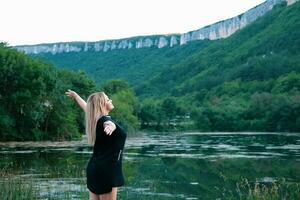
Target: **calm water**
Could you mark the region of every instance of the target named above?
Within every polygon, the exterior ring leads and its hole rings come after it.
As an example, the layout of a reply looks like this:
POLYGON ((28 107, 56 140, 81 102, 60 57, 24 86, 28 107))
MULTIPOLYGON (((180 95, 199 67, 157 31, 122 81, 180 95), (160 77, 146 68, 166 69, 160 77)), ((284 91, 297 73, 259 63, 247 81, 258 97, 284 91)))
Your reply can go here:
MULTIPOLYGON (((170 133, 148 133, 137 137, 128 138, 125 149, 123 165, 126 185, 119 189, 119 199, 153 199, 157 200, 164 199, 222 199, 222 190, 235 190, 235 183, 246 177, 250 182, 256 180, 260 182, 269 183, 284 177, 287 182, 300 182, 300 134, 274 133, 170 133)), ((67 198, 74 199, 84 199, 88 196, 85 184, 85 168, 92 151, 84 142, 69 142, 57 143, 41 142, 39 143, 0 143, 0 166, 3 172, 7 172, 12 177, 27 180, 33 180, 34 186, 39 188, 40 197, 46 199, 52 195, 56 198, 64 199, 66 193, 71 194, 67 198)), ((7 181, 3 178, 2 182, 7 181)))

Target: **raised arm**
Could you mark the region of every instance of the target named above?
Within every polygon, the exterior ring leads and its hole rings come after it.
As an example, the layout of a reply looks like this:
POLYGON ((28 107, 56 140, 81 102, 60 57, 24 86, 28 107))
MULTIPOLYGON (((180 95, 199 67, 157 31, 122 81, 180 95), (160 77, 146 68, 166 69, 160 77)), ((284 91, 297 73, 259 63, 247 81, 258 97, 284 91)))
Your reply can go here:
POLYGON ((74 98, 79 106, 83 109, 84 112, 86 112, 86 102, 75 92, 71 90, 68 90, 65 94, 70 97, 74 98))

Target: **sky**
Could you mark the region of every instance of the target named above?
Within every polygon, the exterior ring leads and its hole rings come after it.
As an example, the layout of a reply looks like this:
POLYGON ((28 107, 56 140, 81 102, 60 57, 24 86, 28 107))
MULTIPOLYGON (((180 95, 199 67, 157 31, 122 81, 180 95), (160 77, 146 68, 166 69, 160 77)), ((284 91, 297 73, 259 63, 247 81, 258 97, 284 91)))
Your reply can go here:
POLYGON ((1 5, 0 20, 1 27, 0 34, 0 41, 5 42, 12 46, 18 45, 48 43, 78 41, 97 41, 109 39, 118 39, 138 36, 179 33, 183 33, 199 29, 207 25, 236 16, 243 13, 266 0, 0 0, 1 5))

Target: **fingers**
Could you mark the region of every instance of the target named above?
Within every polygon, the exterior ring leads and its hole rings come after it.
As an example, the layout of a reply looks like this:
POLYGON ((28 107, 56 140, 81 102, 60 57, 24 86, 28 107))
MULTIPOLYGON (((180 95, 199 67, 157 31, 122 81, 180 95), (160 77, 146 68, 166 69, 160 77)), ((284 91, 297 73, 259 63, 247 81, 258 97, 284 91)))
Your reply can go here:
POLYGON ((70 96, 72 92, 69 88, 66 93, 65 91, 65 93, 66 95, 70 96))
POLYGON ((109 121, 105 122, 104 123, 104 131, 107 135, 111 135, 116 128, 115 124, 113 122, 109 121))
POLYGON ((116 125, 112 122, 111 121, 107 121, 105 122, 104 123, 104 127, 109 127, 113 132, 116 128, 116 125))
POLYGON ((108 126, 104 128, 104 132, 108 135, 111 135, 113 131, 111 130, 109 126, 108 126))
POLYGON ((75 97, 75 92, 69 89, 67 90, 69 91, 65 92, 65 96, 66 95, 70 97, 75 97))

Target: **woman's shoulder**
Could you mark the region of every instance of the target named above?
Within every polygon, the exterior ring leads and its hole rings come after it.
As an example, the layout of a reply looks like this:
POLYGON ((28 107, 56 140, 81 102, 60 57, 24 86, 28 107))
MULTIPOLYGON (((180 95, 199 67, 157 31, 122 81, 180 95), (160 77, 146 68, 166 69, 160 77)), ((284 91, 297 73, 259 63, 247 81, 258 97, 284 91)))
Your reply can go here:
POLYGON ((98 118, 98 122, 97 123, 103 124, 104 122, 109 121, 113 121, 109 115, 103 115, 98 118))

